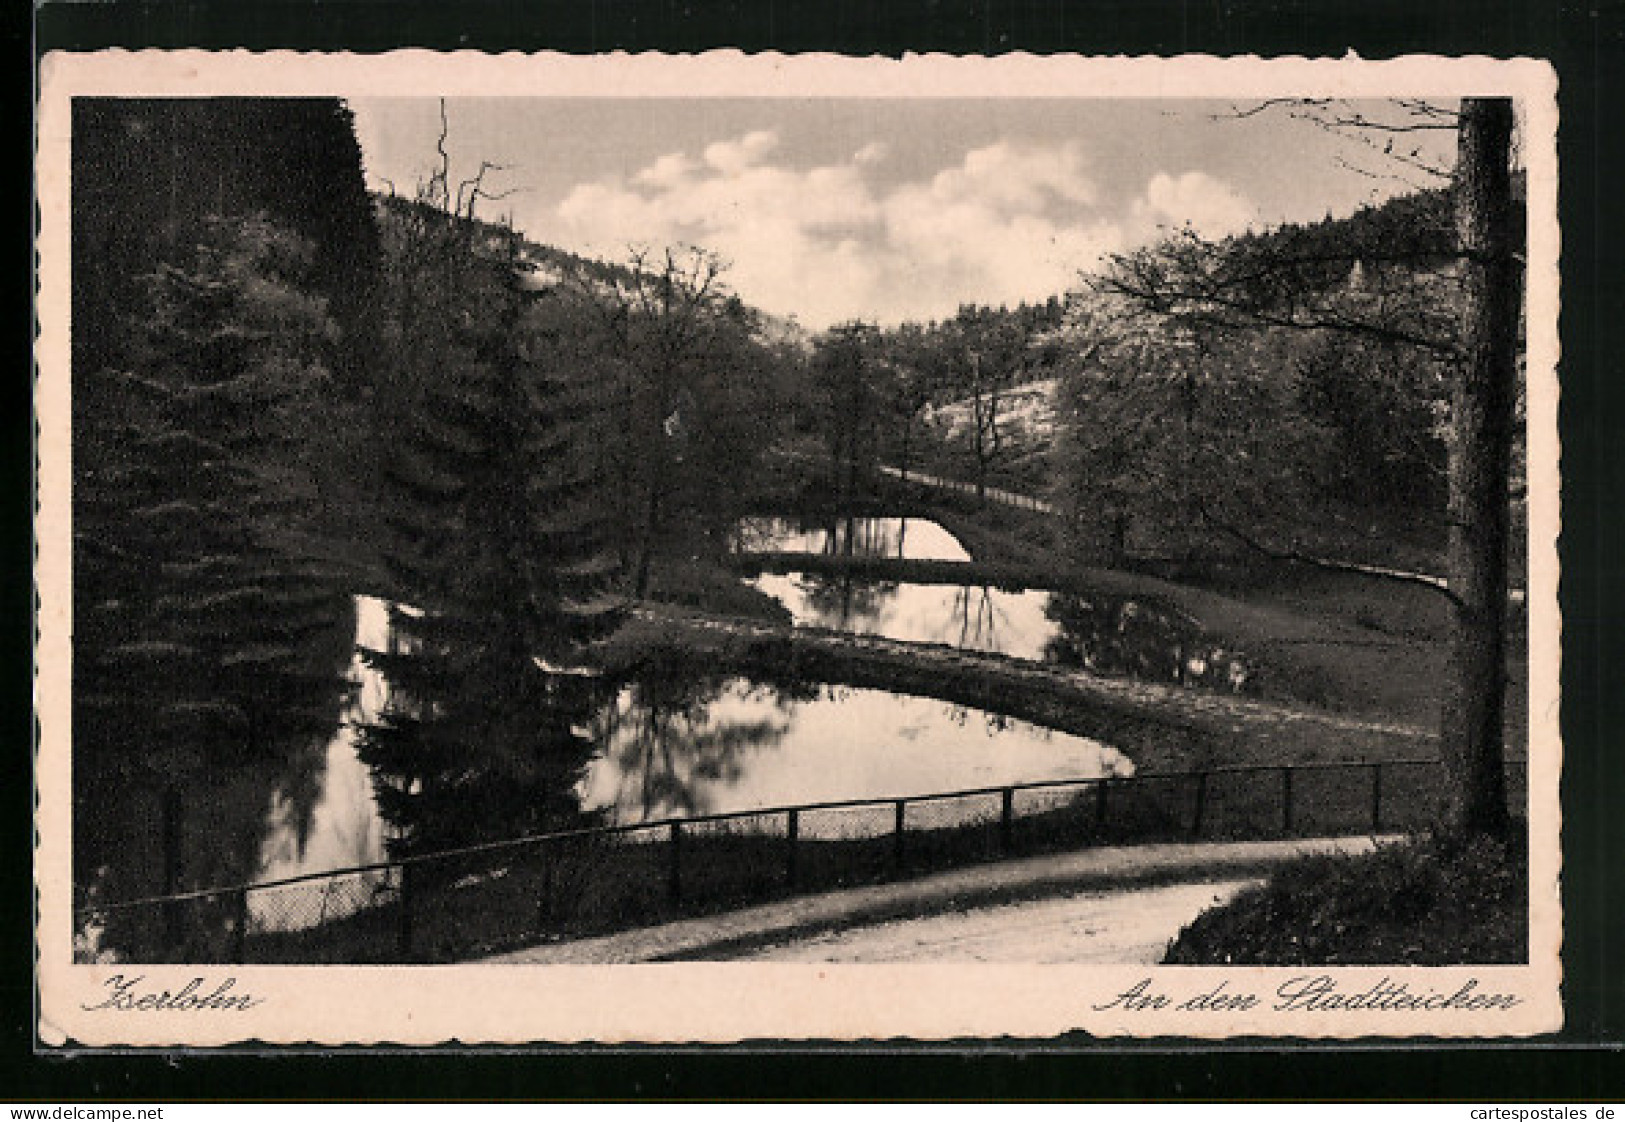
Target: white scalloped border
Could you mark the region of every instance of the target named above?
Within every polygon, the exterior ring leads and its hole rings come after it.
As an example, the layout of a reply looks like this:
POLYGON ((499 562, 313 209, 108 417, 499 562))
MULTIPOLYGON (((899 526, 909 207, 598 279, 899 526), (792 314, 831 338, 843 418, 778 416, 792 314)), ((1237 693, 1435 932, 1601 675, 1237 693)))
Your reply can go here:
POLYGON ((36 701, 42 731, 37 760, 38 1030, 45 1045, 211 1046, 247 1040, 286 1044, 631 1041, 1016 1037, 1041 1039, 1079 1028, 1094 1034, 1189 1037, 1528 1036, 1561 1026, 1558 680, 1558 254, 1555 72, 1541 60, 1424 56, 1387 60, 1278 58, 905 55, 900 59, 723 51, 592 55, 401 51, 381 54, 111 50, 47 55, 41 64, 36 163, 40 227, 36 415, 39 428, 36 701), (1329 970, 1349 990, 1391 975, 1418 989, 1453 990, 1464 978, 1521 996, 1519 1009, 1496 1017, 1269 1013, 1145 1017, 1091 1008, 1145 976, 1192 995, 1220 979, 1268 994, 1290 971, 1259 969, 927 965, 814 967, 709 963, 610 967, 245 967, 226 970, 146 969, 150 982, 180 985, 196 974, 236 977, 238 990, 267 996, 255 1010, 228 1018, 179 1013, 110 1019, 83 1011, 117 969, 73 964, 70 957, 68 688, 71 650, 68 399, 68 107, 71 96, 209 96, 250 95, 753 98, 1181 98, 1514 96, 1524 115, 1524 155, 1529 181, 1528 407, 1530 483, 1531 964, 1522 967, 1329 970))

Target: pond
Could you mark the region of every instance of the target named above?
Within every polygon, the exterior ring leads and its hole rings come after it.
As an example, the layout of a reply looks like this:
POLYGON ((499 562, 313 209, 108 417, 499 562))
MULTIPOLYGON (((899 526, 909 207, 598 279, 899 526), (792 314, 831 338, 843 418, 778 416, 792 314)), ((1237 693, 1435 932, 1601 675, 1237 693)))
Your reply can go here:
MULTIPOLYGON (((664 675, 620 689, 590 723, 591 754, 573 793, 582 811, 603 811, 610 820, 624 822, 843 799, 884 798, 1041 780, 1132 774, 1132 763, 1106 744, 926 698, 817 684, 763 685, 743 679, 664 675)), ((386 860, 395 831, 380 808, 379 782, 362 757, 360 729, 389 712, 392 697, 384 677, 357 657, 350 671, 359 688, 343 721, 327 746, 299 809, 281 789, 268 792, 255 881, 263 882, 386 860)), ((391 643, 387 604, 369 597, 358 597, 355 636, 359 646, 386 650, 391 643)), ((891 827, 886 807, 867 824, 860 813, 820 827, 809 821, 808 833, 879 833, 891 827)), ((275 912, 276 893, 250 895, 255 927, 271 931, 303 922, 275 912)), ((350 886, 322 915, 335 919, 360 906, 367 894, 350 886)))
MULTIPOLYGON (((593 751, 575 792, 584 810, 606 810, 618 821, 737 811, 761 807, 868 797, 881 798, 1048 779, 1127 773, 1130 763, 1108 745, 925 698, 808 683, 792 687, 690 677, 629 685, 600 709, 589 730, 593 751)), ((1240 654, 1217 645, 1177 612, 1132 598, 966 586, 852 580, 794 573, 761 575, 755 585, 785 602, 799 623, 1043 660, 1147 680, 1246 689, 1250 667, 1240 654)), ((379 810, 371 771, 358 755, 357 729, 383 715, 389 703, 388 683, 357 656, 350 671, 359 688, 346 718, 326 748, 313 796, 299 815, 281 791, 271 795, 255 880, 269 880, 385 860, 390 832, 379 810)), ((381 650, 390 642, 387 606, 380 600, 359 597, 355 636, 359 645, 381 650)), ((904 541, 931 542, 921 523, 898 534, 904 541)))
MULTIPOLYGON (((1244 692, 1253 686, 1256 670, 1248 657, 1205 634, 1194 620, 1172 607, 1143 597, 1036 589, 1001 589, 984 585, 888 581, 837 573, 763 573, 745 582, 783 603, 795 624, 1082 667, 1098 673, 1124 675, 1142 680, 1244 692)), ((745 552, 803 553, 870 558, 964 562, 973 560, 960 542, 938 522, 920 518, 880 517, 809 519, 757 517, 739 523, 734 547, 745 552)))
MULTIPOLYGON (((422 851, 533 832, 536 793, 553 783, 552 829, 592 814, 623 823, 829 801, 892 798, 1022 783, 1133 774, 1133 764, 1110 745, 927 698, 804 682, 755 682, 690 666, 642 671, 636 680, 593 701, 576 727, 578 756, 537 767, 540 739, 529 711, 497 716, 498 737, 479 733, 480 758, 458 756, 452 784, 433 771, 434 799, 421 799, 423 780, 401 780, 400 762, 369 748, 372 727, 405 704, 378 670, 349 651, 349 689, 334 706, 331 730, 277 765, 226 773, 200 804, 182 841, 189 887, 278 880, 385 861, 406 841, 422 851)), ((757 586, 785 601, 798 622, 1057 662, 1160 681, 1245 689, 1246 660, 1215 645, 1179 613, 1131 598, 766 574, 757 586)), ((389 885, 389 874, 379 871, 336 883, 314 911, 307 901, 295 912, 273 892, 250 894, 250 921, 258 931, 288 930, 342 917, 367 906, 389 885)), ((932 523, 894 519, 856 533, 865 548, 950 553, 951 537, 932 523)), ((890 806, 803 816, 800 830, 809 837, 872 836, 892 829, 890 806)), ((339 622, 360 649, 400 649, 385 601, 360 596, 339 622)), ((105 884, 104 900, 149 894, 159 854, 142 842, 131 846, 105 884)), ((922 804, 931 821, 946 826, 970 821, 987 807, 949 801, 922 804)), ((777 833, 785 828, 783 816, 750 820, 750 828, 777 833)), ((96 932, 84 931, 81 950, 88 959, 102 954, 96 932)), ((151 826, 132 827, 131 838, 154 838, 151 826)), ((476 707, 503 695, 478 692, 476 707)))
MULTIPOLYGON (((655 697, 638 685, 623 690, 598 723, 596 736, 601 752, 583 781, 584 806, 608 811, 616 822, 633 822, 817 802, 896 797, 1046 780, 1131 775, 1134 767, 1117 750, 1098 742, 930 699, 866 689, 826 686, 789 690, 734 678, 691 687, 685 698, 655 697)), ((816 820, 848 837, 891 830, 890 806, 816 820)))
POLYGON ((737 529, 735 546, 742 551, 805 553, 914 560, 970 561, 969 552, 948 530, 932 520, 903 517, 862 517, 818 519, 763 517, 742 520, 737 529))
POLYGON ((980 586, 879 581, 818 574, 763 574, 747 582, 786 605, 795 624, 877 635, 911 642, 934 643, 1028 659, 1044 659, 1046 646, 1058 635, 1058 627, 1046 614, 1052 594, 1041 590, 1009 591, 980 586))
POLYGON ((1255 672, 1248 659, 1204 633, 1194 621, 1171 608, 1135 597, 1038 590, 1005 590, 985 586, 876 581, 843 575, 793 573, 759 575, 748 583, 785 604, 797 626, 812 626, 1082 667, 1098 673, 1123 675, 1143 680, 1245 692, 1255 672))
MULTIPOLYGON (((370 770, 358 754, 359 729, 383 715, 389 700, 388 682, 362 660, 358 648, 385 649, 389 642, 389 608, 384 601, 364 596, 356 598, 356 646, 348 675, 357 686, 353 702, 325 749, 314 800, 305 810, 282 789, 273 790, 253 882, 281 880, 312 873, 385 861, 387 828, 379 813, 370 770)), ((259 930, 276 930, 300 925, 299 919, 278 913, 275 895, 251 894, 249 900, 252 921, 259 930)), ((352 891, 324 908, 324 918, 336 918, 355 910, 366 894, 352 891)), ((382 884, 385 874, 373 874, 370 880, 382 884)))

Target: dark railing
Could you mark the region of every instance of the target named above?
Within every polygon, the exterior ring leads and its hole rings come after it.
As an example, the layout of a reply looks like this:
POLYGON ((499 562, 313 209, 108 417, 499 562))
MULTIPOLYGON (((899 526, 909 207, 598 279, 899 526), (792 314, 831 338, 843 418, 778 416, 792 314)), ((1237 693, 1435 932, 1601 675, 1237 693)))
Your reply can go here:
MULTIPOLYGON (((904 797, 850 799, 556 832, 278 880, 81 907, 75 917, 83 958, 107 948, 126 961, 239 962, 405 962, 458 960, 550 939, 623 929, 682 915, 735 907, 785 894, 875 881, 990 859, 1101 844, 1373 833, 1419 829, 1436 820, 1440 808, 1438 760, 1393 760, 1380 762, 1237 766, 1126 777, 1049 780, 904 797)), ((1522 762, 1510 762, 1508 801, 1521 807, 1526 784, 1522 762)))

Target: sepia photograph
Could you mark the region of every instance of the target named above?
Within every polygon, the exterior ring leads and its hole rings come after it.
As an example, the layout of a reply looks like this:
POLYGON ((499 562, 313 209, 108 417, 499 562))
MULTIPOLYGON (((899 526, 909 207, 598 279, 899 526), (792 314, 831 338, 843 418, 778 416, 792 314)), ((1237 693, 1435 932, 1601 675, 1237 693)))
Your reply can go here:
POLYGON ((986 83, 906 61, 768 67, 753 60, 352 60, 204 60, 57 58, 40 135, 41 170, 66 173, 41 237, 54 313, 41 340, 41 925, 43 1020, 78 1042, 645 1040, 990 1033, 1518 1035, 1557 1027, 1556 181, 1552 84, 1539 64, 1304 64, 1298 70, 1004 59, 986 83), (430 1016, 323 1012, 316 976, 365 989, 406 972, 430 1016))

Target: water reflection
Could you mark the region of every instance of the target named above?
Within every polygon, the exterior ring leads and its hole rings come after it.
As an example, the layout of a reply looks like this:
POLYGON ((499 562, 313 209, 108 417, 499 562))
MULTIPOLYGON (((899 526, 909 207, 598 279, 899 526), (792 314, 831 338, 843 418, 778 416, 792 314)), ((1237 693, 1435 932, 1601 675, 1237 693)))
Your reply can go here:
POLYGON ((1254 676, 1248 660, 1239 652, 1227 648, 1203 632, 1195 622, 1174 610, 1134 599, 1057 593, 1051 596, 1045 613, 1057 629, 1044 645, 1044 658, 1065 665, 1081 666, 1097 672, 1126 675, 1145 680, 1203 686, 1237 692, 1245 691, 1254 676))
POLYGON ((585 806, 605 809, 616 821, 634 822, 699 812, 720 813, 813 802, 892 797, 1051 779, 1132 774, 1132 763, 1109 745, 938 701, 873 690, 822 686, 801 697, 737 678, 702 687, 702 693, 652 706, 636 687, 627 687, 601 723, 601 753, 589 769, 582 789, 585 806))
POLYGON ((927 519, 888 517, 850 517, 802 520, 764 517, 743 520, 737 529, 735 547, 744 551, 791 552, 916 560, 970 561, 970 556, 961 543, 940 524, 927 519))
MULTIPOLYGON (((295 657, 264 669, 255 694, 264 699, 262 713, 251 726, 253 739, 241 746, 219 736, 193 744, 178 732, 149 749, 171 762, 167 785, 127 765, 120 756, 96 750, 110 734, 86 713, 75 712, 75 884, 78 907, 246 883, 263 875, 271 835, 281 834, 287 854, 319 845, 327 816, 321 809, 335 763, 355 766, 353 751, 337 750, 341 716, 352 703, 353 686, 342 672, 352 653, 356 627, 348 597, 333 596, 301 617, 295 657), (169 792, 179 793, 174 805, 167 806, 169 792), (317 612, 324 606, 329 614, 324 623, 317 612)), ((74 953, 78 961, 180 961, 219 958, 237 924, 228 898, 215 898, 172 910, 143 908, 115 911, 76 930, 74 953)))
MULTIPOLYGON (((481 687, 466 696, 392 689, 380 659, 354 656, 349 665, 350 692, 336 731, 259 766, 199 779, 184 841, 190 887, 264 881, 378 862, 405 840, 424 850, 604 819, 631 822, 846 799, 886 798, 1045 780, 1132 774, 1132 764, 1109 745, 929 699, 869 690, 696 674, 693 665, 645 666, 634 680, 589 705, 481 687), (444 726, 426 742, 425 724, 444 726)), ((1180 613, 1130 598, 766 574, 755 583, 789 605, 798 622, 1052 661, 1148 679, 1242 689, 1251 675, 1245 658, 1214 643, 1180 613)), ((422 640, 401 632, 417 615, 364 596, 356 600, 352 639, 361 649, 395 654, 409 674, 423 652, 422 640)), ((152 889, 125 883, 118 870, 154 867, 154 828, 130 829, 140 842, 103 870, 105 898, 127 898, 152 889)), ((318 913, 281 914, 270 893, 249 895, 253 929, 285 929, 317 922, 318 913)), ((844 827, 809 817, 801 825, 809 837, 890 829, 885 814, 844 827)), ((320 918, 333 919, 371 900, 364 884, 321 906, 320 918)), ((82 957, 100 955, 99 933, 87 932, 82 957)), ((153 810, 134 800, 111 804, 148 814, 153 810)))
POLYGON ((1006 591, 987 587, 858 580, 839 576, 793 573, 760 575, 749 583, 786 604, 796 625, 832 628, 914 642, 933 643, 1027 659, 1043 659, 1047 643, 1056 635, 1057 627, 1045 614, 1050 594, 1042 591, 1006 591))
MULTIPOLYGON (((285 787, 274 791, 254 881, 261 882, 383 861, 386 849, 386 830, 374 794, 371 773, 358 754, 358 729, 378 719, 388 705, 389 691, 385 678, 356 652, 352 659, 348 677, 357 686, 354 703, 325 749, 321 771, 315 776, 314 797, 298 798, 285 787)), ((364 596, 356 598, 356 646, 383 650, 389 644, 389 607, 384 601, 364 596)), ((284 914, 263 894, 250 895, 251 923, 262 930, 299 925, 284 914)), ((327 911, 330 919, 355 908, 342 902, 327 911)), ((382 873, 367 875, 381 884, 382 873)))
POLYGON ((387 642, 381 647, 362 645, 361 658, 388 683, 387 701, 373 720, 357 723, 357 752, 371 772, 378 813, 388 826, 386 844, 391 857, 434 852, 485 842, 587 825, 574 792, 593 746, 584 724, 597 706, 595 679, 553 674, 531 652, 531 635, 511 620, 468 614, 432 614, 395 604, 389 612, 387 642))
POLYGON ((1098 673, 1239 692, 1247 689, 1255 673, 1246 657, 1205 634, 1193 620, 1174 610, 1139 598, 1028 590, 1010 591, 982 586, 873 581, 838 575, 793 573, 759 575, 749 583, 783 603, 798 626, 814 626, 1082 667, 1098 673))
POLYGON ((602 756, 590 767, 583 787, 586 806, 612 808, 616 819, 638 821, 717 812, 716 792, 737 786, 760 762, 760 751, 780 745, 791 726, 788 703, 775 688, 728 681, 680 683, 665 679, 626 687, 595 721, 594 737, 602 756))
MULTIPOLYGON (((1133 765, 1108 745, 929 699, 805 683, 764 684, 735 677, 697 675, 690 666, 648 665, 599 709, 584 731, 596 747, 573 794, 586 816, 601 811, 621 822, 737 811, 772 805, 916 794, 1027 781, 1128 773, 1133 765)), ((329 744, 308 826, 291 821, 288 807, 280 798, 273 806, 258 879, 271 879, 380 860, 404 827, 437 837, 452 828, 438 818, 477 816, 477 804, 452 800, 423 801, 424 783, 383 769, 363 731, 382 720, 401 723, 414 708, 368 660, 351 668, 361 688, 349 719, 329 744)), ((961 634, 1023 636, 1020 652, 1030 650, 1042 594, 995 594, 993 611, 953 603, 967 591, 949 586, 904 586, 911 596, 924 592, 959 615, 961 634)), ((385 604, 363 598, 358 604, 358 644, 371 649, 398 649, 385 604)), ((878 608, 883 596, 843 600, 849 618, 878 608)), ((481 782, 510 783, 505 772, 474 777, 481 782)), ((462 829, 490 828, 483 822, 463 822, 462 829)), ((523 797, 525 788, 518 783, 507 797, 523 797)), ((916 603, 921 619, 936 619, 916 603)))

